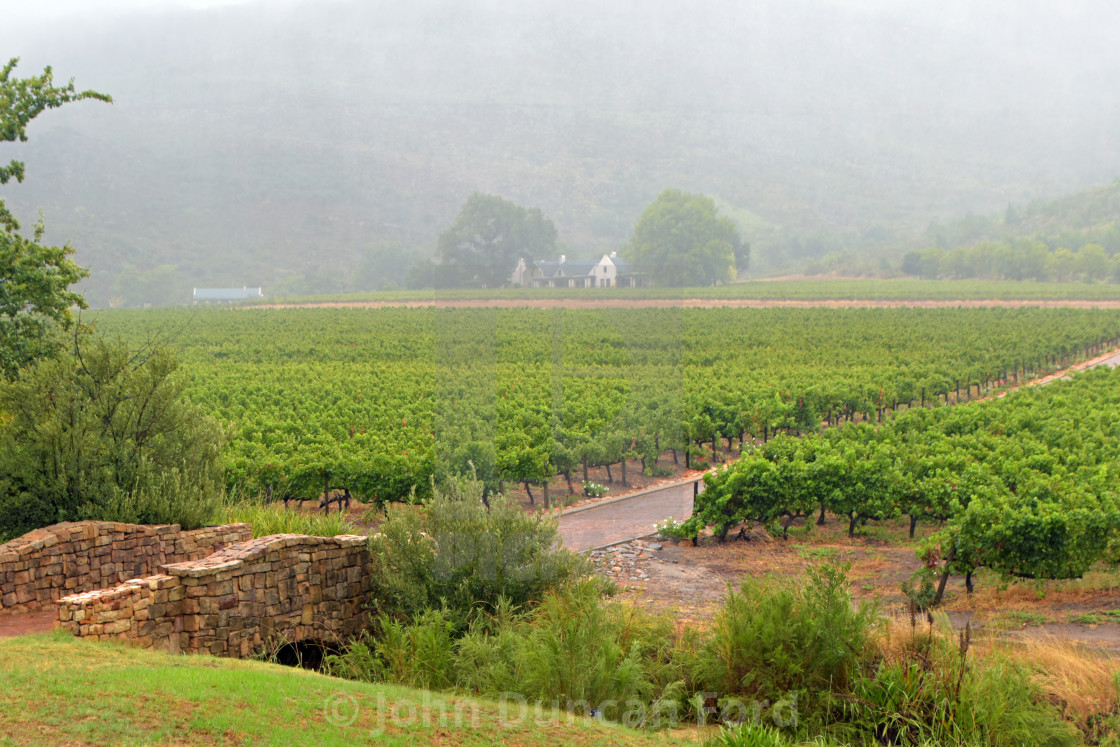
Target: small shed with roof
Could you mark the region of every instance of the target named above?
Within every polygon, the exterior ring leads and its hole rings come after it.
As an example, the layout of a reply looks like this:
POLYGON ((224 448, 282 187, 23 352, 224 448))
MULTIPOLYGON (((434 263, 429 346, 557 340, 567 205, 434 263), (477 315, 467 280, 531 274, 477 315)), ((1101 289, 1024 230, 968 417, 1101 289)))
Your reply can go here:
POLYGON ((198 303, 229 303, 263 298, 263 289, 259 287, 252 287, 244 286, 240 288, 193 288, 193 302, 198 303))

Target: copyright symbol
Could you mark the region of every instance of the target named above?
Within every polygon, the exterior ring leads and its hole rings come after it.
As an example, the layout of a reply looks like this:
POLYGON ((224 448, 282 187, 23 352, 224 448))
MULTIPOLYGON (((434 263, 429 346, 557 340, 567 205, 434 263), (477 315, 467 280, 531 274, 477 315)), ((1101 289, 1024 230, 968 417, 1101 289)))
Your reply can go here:
POLYGON ((328 723, 337 727, 349 727, 356 721, 359 711, 359 705, 355 697, 349 693, 339 692, 333 692, 326 699, 324 703, 325 718, 328 723))

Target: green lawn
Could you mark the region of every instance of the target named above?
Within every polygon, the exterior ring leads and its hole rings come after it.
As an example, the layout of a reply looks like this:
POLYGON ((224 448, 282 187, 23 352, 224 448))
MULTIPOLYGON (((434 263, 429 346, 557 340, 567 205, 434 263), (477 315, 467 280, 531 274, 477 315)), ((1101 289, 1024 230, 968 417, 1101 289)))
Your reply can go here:
POLYGON ((517 703, 478 701, 398 687, 358 683, 261 662, 163 654, 120 645, 83 641, 58 632, 0 640, 0 745, 87 744, 139 744, 418 745, 422 744, 491 745, 498 743, 526 745, 639 745, 692 743, 695 732, 676 739, 660 733, 642 732, 546 709, 538 725, 532 706, 523 714, 517 703))

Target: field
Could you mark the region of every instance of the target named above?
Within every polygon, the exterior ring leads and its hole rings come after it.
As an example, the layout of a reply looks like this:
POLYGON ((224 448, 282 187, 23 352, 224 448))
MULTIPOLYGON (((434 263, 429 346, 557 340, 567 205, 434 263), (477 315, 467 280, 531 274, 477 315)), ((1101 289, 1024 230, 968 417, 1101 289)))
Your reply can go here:
MULTIPOLYGON (((830 515, 821 527, 800 520, 788 541, 770 536, 761 527, 749 533, 749 540, 735 539, 721 544, 708 537, 695 548, 689 543, 646 542, 661 545, 660 551, 646 551, 619 575, 608 572, 616 561, 613 553, 605 553, 600 565, 623 588, 625 597, 647 608, 656 609, 680 619, 704 625, 729 587, 745 577, 774 576, 792 581, 801 577, 807 569, 829 561, 850 565, 851 592, 856 599, 880 601, 888 614, 906 616, 909 603, 899 587, 923 566, 915 554, 936 530, 933 526, 920 526, 914 539, 909 539, 907 518, 876 522, 852 538, 847 537, 847 520, 830 515)), ((957 628, 971 623, 972 629, 1011 639, 1052 640, 1082 644, 1120 656, 1120 575, 1113 564, 1097 563, 1079 579, 1038 581, 1000 579, 999 574, 985 570, 976 572, 976 593, 967 595, 963 575, 952 578, 942 607, 957 628)))
MULTIPOLYGON (((385 502, 413 500, 458 473, 475 472, 489 491, 506 490, 537 510, 586 476, 619 492, 678 473, 730 464, 709 478, 691 519, 657 550, 600 556, 599 565, 621 563, 622 602, 568 596, 457 630, 433 608, 381 626, 382 660, 402 669, 362 668, 362 649, 351 650, 355 676, 380 680, 370 686, 252 663, 172 660, 146 652, 99 653, 82 642, 36 636, 0 642, 0 660, 31 662, 17 670, 0 664, 0 681, 19 696, 19 707, 0 712, 0 727, 14 744, 50 738, 75 743, 124 742, 146 728, 146 741, 214 742, 487 743, 501 727, 498 704, 481 701, 476 724, 446 727, 421 716, 472 707, 461 694, 492 691, 498 681, 457 679, 474 670, 468 651, 482 651, 491 676, 508 666, 519 683, 522 651, 574 624, 585 635, 592 620, 630 664, 642 658, 645 697, 706 687, 707 665, 728 614, 728 588, 763 578, 775 615, 784 593, 828 566, 850 566, 828 606, 841 616, 854 609, 847 596, 878 603, 892 618, 859 657, 859 687, 886 687, 896 670, 957 684, 1008 693, 1084 735, 1112 731, 1114 660, 1045 638, 1050 633, 1112 651, 1120 648, 1120 579, 1114 566, 1120 520, 1115 491, 1120 371, 1098 371, 1029 390, 1020 385, 1120 347, 1120 311, 1082 308, 547 309, 543 308, 213 309, 97 313, 97 328, 137 346, 165 338, 176 347, 192 400, 233 428, 226 456, 229 486, 237 495, 309 498, 345 490, 364 501, 352 514, 367 529, 381 521, 385 502), (946 582, 935 665, 932 616, 927 635, 912 619, 942 573, 946 582), (975 660, 956 654, 955 629, 969 622, 977 635, 975 660), (392 687, 432 676, 438 659, 442 695, 392 687), (902 592, 923 571, 931 589, 902 592), (393 704, 421 722, 393 723, 393 704), (100 719, 90 716, 93 700, 112 702, 100 719), (138 681, 147 698, 128 700, 138 681), (1010 685, 998 672, 1013 665, 1010 685)), ((560 723, 515 725, 501 735, 508 744, 692 743, 713 733, 616 731, 560 713, 560 723)), ((593 678, 621 667, 601 651, 569 665, 593 678)), ((859 729, 884 717, 873 709, 829 727, 859 729)), ((286 529, 283 510, 261 520, 286 529)), ((727 692, 755 692, 747 676, 727 692)), ((419 517, 421 508, 408 506, 391 515, 419 517)), ((914 725, 936 726, 914 710, 914 725)))
POLYGON ((344 489, 367 501, 402 500, 427 493, 431 480, 474 469, 492 491, 520 483, 527 493, 561 473, 576 483, 590 470, 617 465, 615 479, 627 484, 626 461, 655 477, 668 470, 663 461, 700 465, 752 439, 765 440, 775 433, 813 431, 824 421, 879 420, 891 411, 973 397, 1033 372, 1048 372, 1115 344, 1120 335, 1120 311, 1074 309, 581 309, 418 309, 322 309, 105 312, 92 316, 101 331, 137 346, 163 335, 174 342, 197 404, 237 429, 228 454, 230 483, 272 495, 312 498, 329 489, 344 489))
POLYGON ((567 299, 594 302, 605 299, 623 302, 692 299, 716 301, 725 300, 797 301, 847 300, 915 302, 928 301, 1120 301, 1120 285, 1111 284, 984 280, 944 280, 845 278, 800 278, 771 281, 757 280, 703 288, 578 289, 564 288, 472 290, 468 289, 402 290, 267 299, 269 304, 352 303, 386 303, 474 301, 524 301, 567 299))
MULTIPOLYGON (((137 342, 172 333, 196 403, 238 428, 229 450, 229 482, 236 490, 309 499, 328 491, 349 491, 368 505, 425 495, 432 481, 473 470, 491 490, 511 493, 532 508, 582 492, 581 479, 604 483, 614 494, 752 452, 735 469, 756 468, 720 498, 723 482, 713 482, 691 526, 722 538, 739 526, 776 560, 744 559, 734 572, 709 574, 709 580, 830 559, 854 561, 858 584, 895 605, 902 602, 898 586, 922 567, 914 553, 932 553, 929 568, 952 575, 974 571, 982 589, 1012 577, 1078 577, 1101 557, 1115 508, 1094 470, 1112 470, 1112 384, 1103 379, 1078 394, 1064 394, 1066 385, 1047 387, 1054 401, 1025 393, 981 407, 945 408, 936 405, 968 402, 1117 346, 1120 312, 1082 309, 417 309, 304 309, 113 312, 96 316, 100 330, 137 342), (853 543, 885 531, 884 570, 826 538, 846 527, 853 543), (1047 524, 1017 512, 1015 481, 1066 519, 1047 524), (913 521, 917 539, 894 537, 890 525, 901 512, 913 521), (1052 546, 1067 531, 1066 560, 1057 561, 1031 548, 1052 546), (966 541, 973 554, 945 561, 938 549, 966 541), (804 538, 768 545, 776 522, 804 538), (1017 526, 1023 547, 995 534, 1004 524, 1017 526), (831 517, 827 526, 811 532, 817 510, 831 517)), ((708 603, 720 596, 722 581, 699 585, 708 603)), ((1079 610, 1108 623, 1108 608, 1079 610)), ((377 523, 374 511, 354 517, 365 527, 377 523)), ((728 549, 719 564, 743 553, 728 549)), ((1070 622, 1056 613, 1047 622, 1070 622)))

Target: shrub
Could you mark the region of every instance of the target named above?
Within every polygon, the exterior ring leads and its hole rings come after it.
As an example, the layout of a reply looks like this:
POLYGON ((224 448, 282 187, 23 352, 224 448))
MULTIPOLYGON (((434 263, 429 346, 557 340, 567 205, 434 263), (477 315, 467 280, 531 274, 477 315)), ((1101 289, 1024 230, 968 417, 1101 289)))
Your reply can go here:
POLYGON ((641 636, 629 636, 624 621, 619 619, 617 605, 603 605, 597 584, 585 581, 561 592, 548 595, 536 610, 524 631, 516 653, 517 679, 522 694, 539 702, 568 701, 594 708, 611 700, 615 705, 605 710, 604 717, 612 719, 619 718, 628 700, 648 701, 653 691, 644 664, 644 641, 641 636))
POLYGON ((878 622, 877 607, 865 603, 855 606, 847 589, 846 568, 827 565, 806 571, 808 578, 804 583, 772 580, 745 580, 738 591, 731 590, 717 615, 709 639, 699 653, 696 668, 698 678, 709 691, 742 699, 775 702, 794 696, 803 714, 809 714, 825 705, 830 691, 845 691, 868 656, 868 644, 878 622))
POLYGON ((366 636, 341 655, 328 658, 331 674, 373 681, 384 681, 415 687, 452 687, 475 694, 494 697, 515 692, 530 702, 547 704, 586 714, 592 708, 602 708, 605 719, 622 719, 633 702, 649 705, 658 700, 683 703, 688 669, 673 655, 678 642, 670 621, 620 603, 603 599, 603 583, 597 578, 587 578, 548 592, 538 605, 517 609, 503 599, 489 612, 475 610, 465 634, 457 638, 454 616, 446 610, 427 610, 408 623, 381 615, 378 634, 366 636))
POLYGON ((969 655, 970 644, 967 630, 954 638, 946 618, 942 617, 938 630, 932 622, 928 633, 917 627, 895 653, 890 653, 851 685, 851 697, 844 699, 843 731, 891 744, 1046 745, 1070 745, 1078 743, 1075 728, 1063 722, 1056 709, 1043 700, 1027 669, 997 651, 980 658, 969 655))
POLYGON ((685 524, 677 522, 672 517, 654 525, 658 535, 661 539, 669 541, 680 541, 688 539, 692 536, 685 524))
POLYGON ((546 591, 589 572, 589 561, 561 547, 555 517, 529 513, 500 493, 490 498, 488 507, 482 503, 482 483, 470 476, 451 480, 446 487, 433 488, 433 495, 419 506, 389 505, 387 519, 370 541, 373 563, 373 603, 380 612, 392 617, 414 617, 429 609, 445 609, 460 629, 464 628, 474 608, 492 610, 503 597, 515 606, 542 597, 546 591))
POLYGON ((0 386, 0 457, 0 532, 14 535, 61 521, 91 519, 146 523, 179 523, 187 529, 205 525, 219 505, 223 484, 220 454, 228 436, 222 426, 190 403, 184 392, 187 381, 177 373, 177 363, 171 351, 159 346, 138 352, 79 332, 69 353, 45 359, 21 371, 17 379, 0 386))
POLYGON ((583 481, 583 494, 588 497, 599 498, 604 496, 609 492, 609 488, 601 484, 590 481, 583 481))

